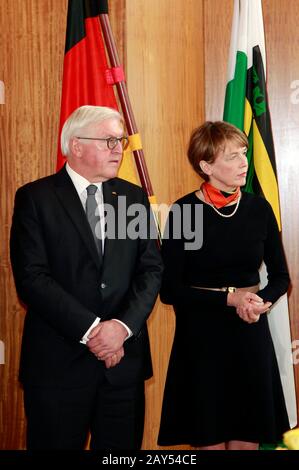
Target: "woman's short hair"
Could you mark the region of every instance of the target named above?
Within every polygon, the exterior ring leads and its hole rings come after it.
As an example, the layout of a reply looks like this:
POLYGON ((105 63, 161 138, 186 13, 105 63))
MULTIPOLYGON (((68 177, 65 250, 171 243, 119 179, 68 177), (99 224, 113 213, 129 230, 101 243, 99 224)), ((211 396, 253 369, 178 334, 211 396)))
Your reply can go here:
POLYGON ((69 143, 71 138, 77 136, 84 130, 88 127, 93 124, 97 124, 108 119, 112 119, 114 118, 119 119, 123 125, 123 118, 119 112, 113 108, 98 106, 85 105, 78 108, 68 117, 63 126, 61 134, 61 150, 63 155, 68 156, 69 154, 69 143))
POLYGON ((208 176, 201 169, 199 164, 201 161, 205 161, 209 163, 213 163, 219 150, 224 150, 227 141, 232 141, 244 147, 248 148, 248 142, 246 134, 233 125, 223 121, 216 121, 214 122, 208 121, 192 131, 190 139, 187 153, 189 161, 196 173, 198 173, 204 180, 208 181, 208 176))

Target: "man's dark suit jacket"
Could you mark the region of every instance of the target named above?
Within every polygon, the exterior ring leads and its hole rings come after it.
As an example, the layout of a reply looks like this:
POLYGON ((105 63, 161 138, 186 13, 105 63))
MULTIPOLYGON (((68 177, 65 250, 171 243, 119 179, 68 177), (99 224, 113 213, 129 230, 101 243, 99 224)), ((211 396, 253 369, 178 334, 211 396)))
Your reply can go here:
MULTIPOLYGON (((28 385, 52 387, 76 387, 87 383, 99 367, 105 367, 103 361, 98 361, 80 340, 98 315, 103 320, 117 318, 124 322, 133 332, 133 336, 124 343, 125 355, 119 364, 105 372, 109 383, 117 385, 129 385, 152 376, 150 352, 146 320, 154 305, 160 286, 162 264, 156 240, 144 239, 105 239, 104 262, 100 262, 93 236, 80 200, 71 180, 64 167, 59 173, 22 186, 16 194, 11 236, 11 260, 18 294, 28 309, 25 320, 23 335, 20 370, 20 380, 28 385)), ((139 187, 120 179, 116 178, 103 183, 104 201, 117 208, 118 196, 126 196, 127 204, 139 203, 145 205, 149 218, 150 210, 146 195, 139 187)))

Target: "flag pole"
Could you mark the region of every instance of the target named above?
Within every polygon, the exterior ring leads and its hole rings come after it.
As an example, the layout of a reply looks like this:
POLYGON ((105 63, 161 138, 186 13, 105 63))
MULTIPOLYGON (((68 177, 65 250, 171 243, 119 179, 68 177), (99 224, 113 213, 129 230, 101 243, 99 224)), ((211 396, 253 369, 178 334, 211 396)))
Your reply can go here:
MULTIPOLYGON (((129 136, 139 135, 126 85, 125 79, 115 82, 124 118, 129 136)), ((108 14, 100 14, 99 17, 102 31, 111 67, 118 68, 121 66, 108 14)), ((141 185, 145 191, 149 199, 151 204, 156 203, 152 186, 145 161, 143 149, 139 148, 140 149, 133 149, 133 153, 141 185)), ((158 232, 158 243, 161 244, 161 233, 156 211, 154 209, 153 212, 158 232)))
MULTIPOLYGON (((116 86, 120 101, 126 125, 129 135, 133 135, 138 134, 138 131, 131 105, 125 81, 124 80, 116 82, 116 86)), ((109 20, 108 14, 99 14, 100 21, 104 38, 111 66, 114 67, 119 67, 121 66, 109 20)), ((137 150, 133 150, 133 153, 135 160, 141 184, 149 198, 154 195, 151 183, 147 169, 142 148, 137 150)))

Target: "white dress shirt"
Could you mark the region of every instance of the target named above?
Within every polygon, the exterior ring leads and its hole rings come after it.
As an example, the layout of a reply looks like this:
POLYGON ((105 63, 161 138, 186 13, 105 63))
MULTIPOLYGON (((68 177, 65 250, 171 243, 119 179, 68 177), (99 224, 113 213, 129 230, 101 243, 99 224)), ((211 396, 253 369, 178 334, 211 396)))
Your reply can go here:
MULTIPOLYGON (((94 184, 98 189, 95 194, 96 201, 99 207, 100 223, 101 230, 102 250, 103 255, 105 242, 104 237, 104 226, 105 222, 104 213, 104 203, 102 186, 102 182, 92 183, 76 172, 66 162, 66 170, 72 181, 74 185, 82 204, 85 212, 86 210, 87 191, 86 189, 90 184, 94 184)), ((86 332, 80 341, 81 343, 86 344, 88 341, 88 336, 92 329, 100 322, 100 318, 98 316, 86 332)), ((128 333, 127 339, 132 336, 132 332, 128 326, 121 321, 117 319, 112 319, 123 325, 128 333)))

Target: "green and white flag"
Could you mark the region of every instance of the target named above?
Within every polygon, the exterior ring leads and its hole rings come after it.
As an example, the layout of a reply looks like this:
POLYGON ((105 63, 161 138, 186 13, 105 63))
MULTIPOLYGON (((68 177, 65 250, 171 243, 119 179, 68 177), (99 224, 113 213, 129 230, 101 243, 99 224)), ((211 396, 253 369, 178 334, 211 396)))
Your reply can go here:
MULTIPOLYGON (((249 141, 249 149, 247 154, 249 166, 245 191, 263 195, 272 206, 280 231, 281 224, 278 186, 276 172, 275 156, 266 86, 266 67, 263 17, 261 0, 234 0, 234 8, 229 58, 228 73, 223 120, 233 124, 245 132, 249 141)), ((292 352, 287 295, 284 294, 271 309, 269 316, 269 323, 276 353, 291 427, 297 425, 296 397, 292 356, 292 352)), ((261 286, 265 285, 267 281, 266 269, 264 265, 261 270, 261 286)))

